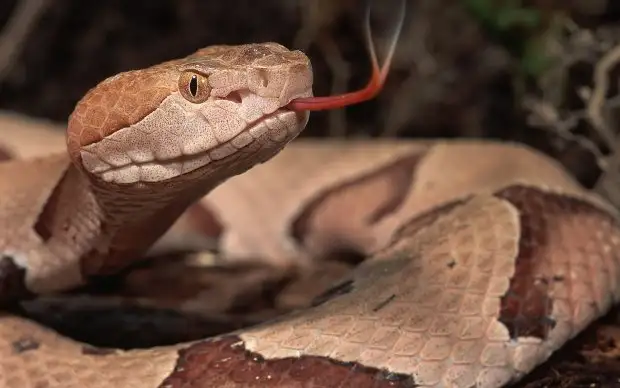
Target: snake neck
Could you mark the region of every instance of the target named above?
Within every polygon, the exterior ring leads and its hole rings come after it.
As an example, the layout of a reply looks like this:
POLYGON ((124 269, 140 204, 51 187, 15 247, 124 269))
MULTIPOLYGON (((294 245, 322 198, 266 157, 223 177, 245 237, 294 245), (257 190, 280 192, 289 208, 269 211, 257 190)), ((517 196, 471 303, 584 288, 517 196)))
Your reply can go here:
MULTIPOLYGON (((172 225, 189 207, 229 178, 243 173, 257 164, 269 160, 283 148, 286 142, 274 144, 265 141, 256 141, 255 149, 250 152, 238 153, 232 157, 212 162, 204 167, 185 174, 177 179, 161 182, 124 185, 109 183, 89 174, 78 165, 72 164, 59 185, 59 192, 67 197, 67 203, 77 196, 88 204, 82 207, 90 214, 87 218, 97 223, 90 232, 90 249, 80 254, 81 272, 86 276, 113 274, 140 259, 146 252, 172 225)), ((76 210, 71 213, 76 217, 85 210, 76 210)))
POLYGON ((144 188, 136 190, 126 190, 116 187, 112 190, 97 183, 91 182, 91 190, 101 210, 102 217, 101 240, 102 244, 95 248, 82 262, 82 272, 88 275, 93 274, 111 274, 140 259, 153 244, 159 239, 188 208, 218 185, 206 183, 179 187, 169 186, 159 186, 144 188))
POLYGON ((165 233, 168 229, 188 207, 213 188, 207 185, 178 189, 162 187, 150 187, 127 189, 94 181, 88 177, 74 165, 70 165, 56 186, 48 200, 38 220, 37 231, 47 240, 50 247, 54 247, 62 255, 68 246, 79 259, 82 275, 87 276, 111 274, 140 259, 155 241, 165 233))

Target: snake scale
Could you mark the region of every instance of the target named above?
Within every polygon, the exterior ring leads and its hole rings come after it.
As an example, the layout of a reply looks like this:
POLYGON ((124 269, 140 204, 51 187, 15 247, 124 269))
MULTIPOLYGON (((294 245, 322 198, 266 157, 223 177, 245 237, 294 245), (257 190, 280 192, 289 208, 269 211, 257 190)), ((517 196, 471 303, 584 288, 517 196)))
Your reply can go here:
POLYGON ((87 283, 92 276, 116 273, 142 256, 190 206, 198 201, 222 224, 221 251, 233 258, 250 254, 277 260, 324 255, 331 251, 356 250, 366 257, 335 294, 312 307, 240 331, 188 343, 139 350, 94 349, 16 315, 0 312, 0 388, 108 387, 137 388, 220 387, 499 387, 520 379, 617 302, 620 295, 620 226, 616 210, 581 186, 553 160, 522 145, 479 141, 292 141, 307 124, 309 113, 290 104, 312 97, 312 70, 307 56, 274 43, 209 47, 184 58, 113 76, 86 93, 68 120, 65 151, 43 156, 19 158, 0 163, 0 300, 5 307, 34 296, 54 293, 87 283))

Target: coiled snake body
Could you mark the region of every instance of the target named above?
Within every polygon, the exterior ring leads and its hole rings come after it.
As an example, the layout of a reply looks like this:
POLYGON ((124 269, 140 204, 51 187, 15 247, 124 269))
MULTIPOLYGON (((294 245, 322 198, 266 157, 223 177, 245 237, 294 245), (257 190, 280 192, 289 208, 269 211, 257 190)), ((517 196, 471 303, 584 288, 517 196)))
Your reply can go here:
POLYGON ((345 247, 368 256, 338 294, 315 307, 224 336, 171 346, 127 351, 89 348, 25 319, 6 313, 0 315, 0 388, 8 387, 291 387, 498 387, 521 378, 616 302, 620 296, 620 228, 615 210, 579 185, 552 160, 522 146, 478 141, 442 142, 296 141, 284 148, 305 126, 309 114, 286 108, 292 100, 312 96, 312 72, 307 56, 273 43, 234 46, 211 46, 183 59, 111 77, 89 92, 78 104, 67 125, 67 154, 0 162, 0 300, 7 305, 31 296, 61 291, 87 282, 90 276, 115 273, 141 256, 191 204, 211 192, 202 202, 219 217, 226 230, 221 249, 230 256, 252 254, 282 258, 319 255, 345 247))

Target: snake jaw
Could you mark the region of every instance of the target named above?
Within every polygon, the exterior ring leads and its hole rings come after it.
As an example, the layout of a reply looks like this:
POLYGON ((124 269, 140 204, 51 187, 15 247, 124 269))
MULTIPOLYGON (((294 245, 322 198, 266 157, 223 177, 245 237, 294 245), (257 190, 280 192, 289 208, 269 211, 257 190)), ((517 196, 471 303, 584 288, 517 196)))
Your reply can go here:
POLYGON ((241 152, 246 157, 263 149, 273 147, 281 148, 300 133, 308 121, 308 112, 295 112, 280 108, 258 117, 252 113, 242 120, 239 109, 235 115, 218 104, 211 104, 208 108, 191 111, 183 108, 172 95, 170 103, 163 102, 171 108, 155 112, 148 117, 148 123, 140 122, 131 127, 118 131, 99 142, 83 147, 80 153, 82 162, 86 171, 107 182, 119 184, 132 184, 140 182, 158 182, 170 180, 217 162, 220 169, 229 160, 235 160, 241 152), (260 147, 252 147, 253 143, 258 143, 260 147))

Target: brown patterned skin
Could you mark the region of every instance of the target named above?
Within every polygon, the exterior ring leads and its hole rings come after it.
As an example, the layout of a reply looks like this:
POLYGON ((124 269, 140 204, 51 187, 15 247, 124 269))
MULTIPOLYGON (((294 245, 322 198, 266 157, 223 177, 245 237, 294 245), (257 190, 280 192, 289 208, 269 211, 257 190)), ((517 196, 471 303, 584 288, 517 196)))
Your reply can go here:
MULTIPOLYGON (((191 182, 218 178, 200 188, 218 187, 202 200, 221 228, 222 250, 233 258, 249 251, 282 263, 288 257, 324 256, 347 247, 368 258, 341 284, 317 300, 313 307, 230 335, 170 346, 139 350, 94 349, 61 336, 28 320, 0 312, 0 387, 265 387, 499 387, 521 378, 620 299, 620 225, 617 211, 581 187, 551 159, 518 145, 476 141, 428 142, 301 141, 267 153, 272 159, 222 184, 216 170, 241 171, 237 158, 215 160, 197 171, 163 182, 118 183, 116 179, 128 179, 119 151, 136 154, 138 150, 84 141, 73 160, 92 158, 89 167, 68 168, 65 155, 0 163, 0 193, 12 202, 0 202, 0 300, 6 303, 30 293, 59 290, 86 280, 86 275, 113 272, 148 245, 139 233, 160 222, 168 224, 201 195, 191 182), (106 178, 103 164, 122 166, 106 178)), ((82 127, 70 122, 69 129, 82 127)))

